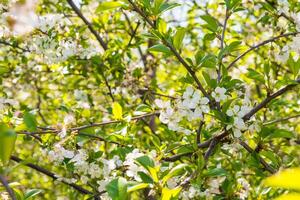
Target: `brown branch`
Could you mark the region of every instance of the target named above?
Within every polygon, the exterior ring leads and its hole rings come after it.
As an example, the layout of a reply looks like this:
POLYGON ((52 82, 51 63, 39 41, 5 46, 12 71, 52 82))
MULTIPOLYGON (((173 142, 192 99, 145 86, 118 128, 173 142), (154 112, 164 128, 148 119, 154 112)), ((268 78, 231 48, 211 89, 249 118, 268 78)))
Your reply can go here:
POLYGON ((206 161, 207 163, 209 156, 211 156, 213 152, 213 151, 218 143, 220 141, 216 139, 212 139, 212 141, 210 143, 209 147, 204 156, 205 163, 206 161))
POLYGON ((277 91, 266 98, 259 104, 256 106, 250 111, 245 115, 244 114, 243 120, 246 121, 250 119, 253 115, 261 109, 265 107, 268 103, 277 97, 281 95, 290 90, 296 86, 300 83, 300 79, 298 79, 297 78, 296 83, 290 84, 277 91))
MULTIPOLYGON (((123 120, 113 120, 111 121, 95 123, 90 124, 76 127, 70 128, 67 130, 74 131, 79 131, 83 129, 94 127, 104 126, 107 125, 123 122, 123 120)), ((43 130, 42 131, 30 132, 26 131, 22 131, 18 132, 18 134, 22 134, 33 135, 38 134, 38 135, 54 133, 58 133, 61 131, 56 129, 50 128, 48 128, 38 127, 43 130)), ((157 115, 160 113, 158 112, 152 112, 154 113, 149 113, 142 115, 135 116, 130 119, 133 120, 138 120, 143 119, 143 118, 152 116, 157 115)), ((84 135, 94 137, 94 135, 86 134, 84 135)))
POLYGON ((144 95, 146 93, 150 93, 154 95, 168 98, 175 100, 179 98, 172 96, 164 94, 159 93, 151 90, 152 89, 146 88, 142 88, 144 89, 138 89, 138 93, 142 95, 144 95))
POLYGON ((16 44, 14 44, 1 40, 0 39, 0 44, 1 44, 15 48, 16 48, 23 51, 24 52, 30 52, 30 50, 28 49, 23 48, 16 44))
POLYGON ((4 176, 5 175, 0 175, 0 181, 4 187, 11 198, 13 200, 17 200, 17 199, 14 192, 9 185, 9 184, 4 176))
POLYGON ((272 38, 264 41, 258 44, 251 47, 246 51, 239 56, 230 63, 227 67, 227 69, 229 69, 238 61, 245 56, 250 52, 262 46, 271 42, 273 42, 281 38, 295 35, 299 34, 300 32, 291 32, 293 33, 288 33, 282 34, 278 36, 272 38))
POLYGON ((268 125, 280 122, 287 121, 287 120, 300 117, 300 114, 296 115, 283 118, 270 121, 263 123, 263 125, 268 125))
POLYGON ((201 141, 201 134, 202 128, 204 124, 204 121, 201 120, 199 124, 199 126, 197 131, 196 140, 196 141, 198 145, 201 141))
POLYGON ((140 25, 140 22, 138 22, 135 28, 131 33, 131 36, 129 41, 126 47, 126 49, 130 46, 132 41, 135 36, 140 25))
MULTIPOLYGON (((53 180, 57 180, 58 178, 58 176, 52 172, 46 169, 32 163, 27 162, 21 159, 16 156, 11 156, 11 160, 15 161, 15 162, 24 164, 24 165, 33 169, 53 179, 53 180)), ((73 183, 69 183, 63 180, 60 181, 65 184, 70 186, 79 192, 83 194, 92 194, 94 193, 90 191, 85 189, 78 185, 73 183)))
POLYGON ((96 38, 97 40, 103 48, 105 50, 109 49, 108 48, 106 42, 104 42, 104 41, 101 37, 93 27, 92 25, 85 17, 82 13, 78 7, 77 9, 77 7, 72 0, 67 0, 68 3, 76 14, 77 14, 79 18, 81 18, 83 22, 87 25, 88 28, 91 32, 96 38))
MULTIPOLYGON (((221 52, 224 48, 225 32, 226 32, 227 22, 230 16, 229 11, 226 7, 225 21, 224 19, 224 21, 223 28, 221 36, 221 40, 220 50, 221 52)), ((219 83, 221 79, 221 73, 222 61, 224 56, 223 55, 220 59, 219 67, 217 71, 218 76, 217 79, 219 83)))
MULTIPOLYGON (((113 120, 115 121, 102 122, 98 123, 94 123, 87 125, 71 128, 70 130, 74 131, 77 130, 77 131, 87 128, 101 126, 112 124, 119 123, 123 121, 121 120, 113 120)), ((157 115, 160 113, 156 112, 152 112, 154 113, 150 113, 142 115, 136 116, 131 118, 131 120, 137 120, 147 117, 155 115, 157 115)))
MULTIPOLYGON (((143 63, 143 64, 146 69, 147 63, 146 55, 144 55, 140 46, 137 47, 137 48, 143 63)), ((128 23, 131 34, 132 35, 134 35, 135 31, 132 26, 131 23, 131 22, 128 16, 124 11, 123 13, 125 17, 126 22, 128 23)))
MULTIPOLYGON (((195 81, 199 90, 203 93, 203 95, 209 99, 211 104, 213 101, 213 100, 209 94, 206 91, 202 85, 200 81, 196 75, 196 73, 188 63, 184 60, 176 49, 167 39, 163 38, 162 37, 162 42, 170 49, 178 60, 186 69, 193 78, 195 81)), ((150 25, 152 29, 156 29, 156 27, 155 25, 147 16, 132 0, 128 0, 128 1, 132 6, 134 11, 135 11, 140 15, 141 15, 146 22, 150 25)))
MULTIPOLYGON (((279 96, 283 94, 296 86, 300 83, 300 79, 297 79, 296 82, 298 83, 295 83, 288 85, 274 93, 268 97, 250 111, 245 115, 244 115, 243 119, 244 121, 248 121, 254 114, 267 105, 270 101, 279 96)), ((198 144, 198 148, 207 148, 211 145, 212 141, 217 140, 215 141, 220 141, 228 135, 229 135, 229 131, 225 131, 220 134, 216 136, 215 136, 208 140, 202 143, 200 143, 198 144)), ((190 153, 184 153, 175 155, 168 157, 162 159, 165 161, 175 161, 179 159, 184 156, 189 156, 193 154, 192 152, 188 152, 190 153)))
POLYGON ((239 143, 251 154, 255 154, 254 153, 257 155, 259 162, 263 165, 264 169, 268 171, 273 174, 276 173, 276 170, 271 167, 268 163, 255 152, 255 150, 254 150, 246 143, 240 140, 239 139, 239 143))

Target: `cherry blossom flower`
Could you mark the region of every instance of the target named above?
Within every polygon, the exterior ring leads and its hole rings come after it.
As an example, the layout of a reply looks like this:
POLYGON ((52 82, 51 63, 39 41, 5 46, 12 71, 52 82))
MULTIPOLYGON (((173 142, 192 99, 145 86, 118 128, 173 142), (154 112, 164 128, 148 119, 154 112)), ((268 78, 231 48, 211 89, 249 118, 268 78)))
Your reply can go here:
POLYGON ((222 87, 216 87, 214 91, 213 93, 212 91, 212 97, 215 98, 216 101, 219 102, 223 100, 226 100, 227 98, 226 94, 224 93, 226 93, 226 89, 222 87))

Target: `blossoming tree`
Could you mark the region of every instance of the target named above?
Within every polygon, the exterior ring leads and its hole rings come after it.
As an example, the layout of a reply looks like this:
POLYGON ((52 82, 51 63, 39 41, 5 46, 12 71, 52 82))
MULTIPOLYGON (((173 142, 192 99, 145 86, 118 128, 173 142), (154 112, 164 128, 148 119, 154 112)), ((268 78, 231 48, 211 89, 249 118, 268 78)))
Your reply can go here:
MULTIPOLYGON (((263 180, 283 169, 297 167, 300 163, 300 120, 300 91, 298 86, 300 82, 300 4, 298 0, 185 0, 126 0, 122 1, 88 0, 8 0, 0 2, 0 78, 1 82, 0 103, 0 198, 17 200, 38 199, 111 199, 116 200, 139 199, 271 199, 289 191, 267 186, 279 186, 284 188, 300 189, 296 185, 299 169, 281 173, 280 179, 272 177, 267 179, 264 184, 263 180)), ((285 199, 300 199, 298 194, 291 194, 285 199)))

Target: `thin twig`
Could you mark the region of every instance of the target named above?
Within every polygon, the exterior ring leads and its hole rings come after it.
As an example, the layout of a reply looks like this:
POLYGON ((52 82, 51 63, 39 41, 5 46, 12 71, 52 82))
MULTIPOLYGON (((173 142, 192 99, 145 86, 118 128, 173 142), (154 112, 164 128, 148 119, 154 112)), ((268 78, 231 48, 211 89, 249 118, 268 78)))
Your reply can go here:
POLYGON ((296 115, 283 118, 278 119, 263 123, 263 125, 268 125, 280 122, 287 121, 287 120, 300 117, 300 114, 296 115))
MULTIPOLYGON (((90 124, 76 127, 70 128, 67 130, 74 131, 79 131, 83 129, 94 127, 104 126, 107 125, 123 122, 123 120, 113 120, 111 121, 95 123, 90 124)), ((36 134, 40 135, 52 133, 57 133, 61 131, 59 130, 55 130, 57 129, 38 127, 44 131, 38 131, 34 132, 22 131, 16 133, 21 134, 33 135, 36 134), (46 130, 43 130, 44 129, 46 130)), ((154 113, 149 113, 132 117, 131 120, 138 120, 143 119, 143 118, 152 116, 157 115, 160 113, 158 112, 152 112, 154 113)))
POLYGON ((264 166, 264 170, 265 169, 271 173, 273 174, 276 173, 276 170, 274 169, 262 158, 246 143, 243 141, 239 140, 239 143, 251 154, 255 153, 257 155, 259 162, 264 166))
MULTIPOLYGON (((102 122, 98 123, 94 123, 87 125, 71 128, 70 130, 73 131, 77 130, 78 131, 86 128, 102 126, 110 124, 113 124, 122 122, 122 120, 113 120, 115 121, 102 122)), ((147 117, 155 115, 157 115, 160 113, 156 112, 152 112, 154 113, 150 113, 142 115, 136 116, 131 118, 131 120, 137 120, 147 117)))
POLYGON ((4 176, 5 175, 0 175, 0 181, 4 187, 11 198, 13 200, 17 200, 17 199, 14 192, 9 185, 9 184, 4 176))
MULTIPOLYGON (((196 82, 198 88, 203 94, 206 97, 210 100, 211 105, 213 105, 213 100, 209 94, 206 91, 202 85, 200 81, 196 75, 196 73, 188 63, 183 59, 179 53, 175 48, 169 41, 164 38, 162 38, 162 42, 170 49, 178 60, 186 69, 196 82)), ((145 21, 150 25, 152 29, 156 29, 156 27, 155 25, 147 16, 132 0, 128 0, 128 1, 132 6, 134 10, 135 11, 144 18, 145 21)))
POLYGON ((72 0, 67 0, 68 3, 76 14, 77 14, 79 18, 81 18, 83 22, 87 25, 88 28, 91 32, 96 38, 100 44, 103 48, 105 50, 109 49, 108 48, 106 43, 97 32, 93 27, 91 23, 87 20, 80 10, 78 7, 77 9, 77 7, 72 0))
POLYGON ((8 42, 1 40, 0 39, 0 44, 1 44, 15 48, 16 48, 23 51, 24 52, 30 52, 30 50, 28 49, 23 48, 18 45, 14 44, 12 44, 8 42))
POLYGON ((256 113, 261 109, 265 107, 268 103, 277 97, 281 95, 295 87, 300 83, 300 78, 298 79, 297 79, 295 83, 290 84, 284 87, 272 94, 266 98, 259 104, 256 106, 245 115, 244 114, 243 120, 246 121, 248 120, 256 113))
MULTIPOLYGON (((255 107, 243 117, 244 121, 248 121, 254 114, 267 105, 270 101, 279 96, 290 90, 296 86, 300 83, 300 79, 297 79, 296 81, 297 83, 292 84, 288 85, 274 93, 268 97, 255 107)), ((222 133, 218 135, 213 137, 206 141, 202 143, 198 144, 198 148, 207 148, 210 146, 211 142, 215 140, 220 141, 224 138, 229 135, 230 132, 228 131, 223 131, 222 133)), ((184 156, 189 156, 193 154, 192 152, 187 152, 189 153, 184 153, 175 155, 168 157, 162 159, 165 161, 175 161, 179 159, 184 156)))
MULTIPOLYGON (((226 31, 227 26, 227 22, 230 16, 229 11, 230 10, 226 9, 225 18, 224 22, 223 27, 221 38, 220 50, 221 52, 224 48, 225 33, 226 31)), ((218 82, 220 82, 221 78, 221 70, 223 58, 224 57, 223 55, 220 59, 219 67, 217 72, 218 74, 218 82)))
POLYGON ((199 124, 198 130, 197 131, 196 140, 197 144, 200 144, 201 142, 201 134, 202 128, 204 124, 204 121, 201 120, 199 124))
POLYGON ((293 33, 288 33, 282 34, 278 36, 272 38, 264 41, 258 44, 251 47, 246 51, 239 56, 230 63, 227 67, 227 69, 229 69, 238 61, 245 56, 250 52, 262 46, 271 42, 273 42, 281 38, 286 37, 287 37, 299 34, 300 32, 291 32, 293 33))
MULTIPOLYGON (((33 169, 47 176, 53 178, 51 179, 57 180, 59 176, 58 176, 52 172, 46 169, 32 163, 27 162, 21 159, 16 156, 11 156, 11 160, 15 161, 15 162, 24 164, 24 165, 33 169)), ((93 194, 92 192, 76 184, 67 182, 68 181, 63 180, 59 181, 65 184, 70 186, 79 192, 83 194, 93 194)))

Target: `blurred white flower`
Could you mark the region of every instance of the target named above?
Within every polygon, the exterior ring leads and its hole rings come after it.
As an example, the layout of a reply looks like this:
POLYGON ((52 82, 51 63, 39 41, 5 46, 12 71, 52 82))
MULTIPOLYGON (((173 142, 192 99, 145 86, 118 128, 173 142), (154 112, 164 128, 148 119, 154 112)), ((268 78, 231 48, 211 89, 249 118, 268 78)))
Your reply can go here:
POLYGON ((213 93, 212 91, 212 97, 215 98, 216 101, 219 102, 223 100, 226 100, 227 98, 226 94, 224 93, 226 93, 226 89, 222 87, 216 87, 214 91, 213 93))

